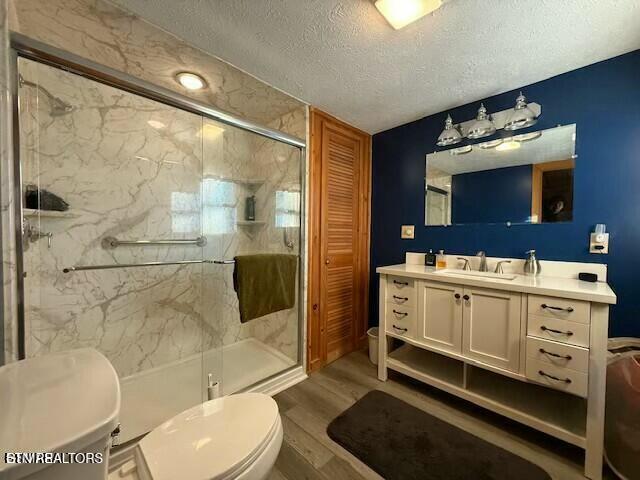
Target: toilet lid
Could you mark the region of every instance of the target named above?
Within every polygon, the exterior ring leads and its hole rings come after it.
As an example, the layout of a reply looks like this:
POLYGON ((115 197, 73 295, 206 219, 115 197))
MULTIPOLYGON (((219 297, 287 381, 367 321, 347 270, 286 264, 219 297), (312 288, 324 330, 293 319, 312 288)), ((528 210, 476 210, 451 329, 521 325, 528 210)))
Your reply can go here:
POLYGON ((181 413, 159 426, 142 439, 139 446, 152 478, 156 480, 198 480, 224 478, 236 470, 246 468, 248 460, 262 450, 269 441, 277 427, 278 409, 276 402, 269 396, 257 393, 244 393, 224 397, 203 403, 181 413))

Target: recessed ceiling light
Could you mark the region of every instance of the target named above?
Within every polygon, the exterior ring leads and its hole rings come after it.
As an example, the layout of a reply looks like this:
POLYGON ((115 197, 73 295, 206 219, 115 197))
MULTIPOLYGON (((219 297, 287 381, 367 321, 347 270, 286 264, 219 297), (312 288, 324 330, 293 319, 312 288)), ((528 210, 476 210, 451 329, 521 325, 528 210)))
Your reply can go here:
POLYGON ((199 90, 205 87, 206 83, 204 79, 200 76, 194 73, 188 72, 181 72, 176 75, 176 80, 185 88, 189 90, 199 90))
POLYGON ((426 15, 436 10, 442 6, 442 0, 376 0, 375 5, 379 11, 391 25, 395 29, 400 29, 426 15))

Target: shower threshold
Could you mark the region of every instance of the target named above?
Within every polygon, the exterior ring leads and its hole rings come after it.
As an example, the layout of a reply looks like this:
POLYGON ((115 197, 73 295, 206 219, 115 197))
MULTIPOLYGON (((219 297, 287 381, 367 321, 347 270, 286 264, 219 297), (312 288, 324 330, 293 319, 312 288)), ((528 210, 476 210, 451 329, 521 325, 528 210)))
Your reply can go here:
POLYGON ((189 357, 173 363, 161 366, 121 379, 121 429, 120 442, 124 443, 146 433, 168 419, 202 401, 207 393, 204 391, 207 374, 212 373, 215 379, 220 380, 219 369, 222 365, 222 390, 225 395, 245 389, 271 376, 294 366, 296 362, 277 350, 254 338, 248 338, 229 345, 189 357), (222 359, 220 362, 220 351, 222 351, 222 359))

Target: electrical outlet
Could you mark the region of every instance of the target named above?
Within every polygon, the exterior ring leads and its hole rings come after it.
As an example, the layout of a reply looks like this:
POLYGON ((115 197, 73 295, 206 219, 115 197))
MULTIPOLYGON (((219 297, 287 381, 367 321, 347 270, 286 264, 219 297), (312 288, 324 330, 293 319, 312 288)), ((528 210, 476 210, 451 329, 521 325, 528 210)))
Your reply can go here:
POLYGON ((609 244, 609 233, 590 233, 590 241, 589 252, 595 254, 608 254, 609 244))
POLYGON ((413 225, 403 225, 401 228, 401 238, 404 239, 414 239, 415 235, 415 226, 413 225))

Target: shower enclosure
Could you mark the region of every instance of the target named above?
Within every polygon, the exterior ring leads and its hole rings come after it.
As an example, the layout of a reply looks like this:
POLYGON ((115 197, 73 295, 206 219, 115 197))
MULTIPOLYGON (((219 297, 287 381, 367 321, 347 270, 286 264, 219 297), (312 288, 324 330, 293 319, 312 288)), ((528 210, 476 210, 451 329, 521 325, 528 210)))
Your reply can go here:
POLYGON ((206 399, 208 394, 226 394, 258 387, 292 369, 302 369, 300 280, 303 262, 298 261, 297 307, 241 324, 232 278, 234 256, 255 253, 288 253, 301 258, 304 146, 300 141, 203 110, 192 102, 173 96, 165 102, 162 94, 117 83, 114 79, 71 69, 29 55, 17 57, 17 163, 22 202, 16 209, 23 229, 18 233, 20 290, 23 296, 19 327, 19 347, 22 358, 88 346, 99 350, 112 362, 122 381, 122 442, 137 437, 182 410, 206 399))

